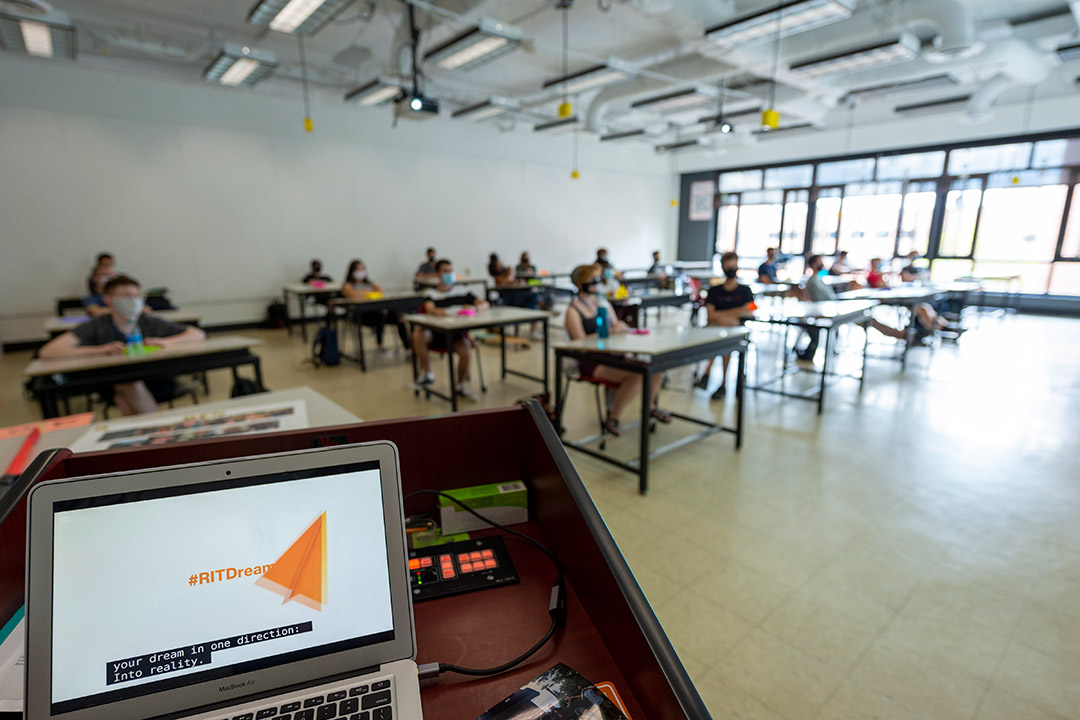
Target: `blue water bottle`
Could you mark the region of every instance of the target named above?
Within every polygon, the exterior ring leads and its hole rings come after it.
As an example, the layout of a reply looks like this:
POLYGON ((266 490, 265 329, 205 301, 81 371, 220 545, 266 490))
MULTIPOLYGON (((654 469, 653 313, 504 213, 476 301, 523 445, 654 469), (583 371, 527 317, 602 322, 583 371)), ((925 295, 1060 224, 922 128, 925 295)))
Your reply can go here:
POLYGON ((137 324, 134 324, 132 328, 125 336, 125 346, 124 351, 126 355, 133 356, 139 356, 144 354, 143 338, 140 330, 137 324))
POLYGON ((598 336, 602 339, 609 338, 609 319, 606 304, 602 303, 598 308, 597 315, 597 328, 598 336))

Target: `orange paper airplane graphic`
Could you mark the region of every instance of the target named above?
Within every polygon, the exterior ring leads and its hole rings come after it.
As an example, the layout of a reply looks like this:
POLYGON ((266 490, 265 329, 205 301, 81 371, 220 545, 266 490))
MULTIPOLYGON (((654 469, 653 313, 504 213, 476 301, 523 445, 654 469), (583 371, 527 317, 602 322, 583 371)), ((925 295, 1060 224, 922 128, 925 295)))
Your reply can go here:
POLYGON ((295 601, 320 612, 327 601, 326 513, 324 511, 277 560, 270 569, 256 581, 257 585, 283 596, 283 603, 295 601))

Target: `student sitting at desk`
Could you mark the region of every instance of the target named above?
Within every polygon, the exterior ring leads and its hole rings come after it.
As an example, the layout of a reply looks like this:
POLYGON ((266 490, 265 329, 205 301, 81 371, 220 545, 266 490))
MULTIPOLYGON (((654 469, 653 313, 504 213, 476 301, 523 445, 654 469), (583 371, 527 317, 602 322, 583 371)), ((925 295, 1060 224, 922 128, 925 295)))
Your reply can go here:
POLYGON ((438 280, 438 273, 436 259, 436 250, 432 247, 428 247, 426 251, 426 261, 420 264, 415 274, 416 281, 433 281, 438 280))
POLYGON ((317 282, 329 283, 333 282, 331 277, 323 273, 321 260, 313 259, 310 265, 310 271, 303 277, 302 282, 307 285, 314 281, 317 282))
MULTIPOLYGON (((628 332, 629 328, 626 324, 616 319, 614 309, 599 292, 600 286, 598 265, 582 265, 574 269, 570 278, 579 291, 571 301, 565 316, 565 326, 569 337, 573 340, 598 336, 598 319, 600 307, 605 307, 607 317, 611 323, 610 332, 616 334, 628 332)), ((620 418, 632 399, 642 391, 642 376, 636 373, 589 362, 580 362, 578 369, 579 376, 592 377, 617 384, 614 400, 609 408, 603 430, 616 437, 622 435, 619 426, 620 418)), ((653 376, 649 399, 652 417, 664 423, 670 423, 672 418, 669 413, 657 407, 657 400, 663 380, 663 372, 653 376)))
MULTIPOLYGON (((357 323, 372 328, 376 337, 377 346, 380 353, 385 353, 383 342, 385 326, 389 323, 395 324, 404 349, 409 349, 411 345, 409 336, 405 323, 399 314, 387 310, 365 311, 355 308, 355 319, 357 323)), ((371 293, 383 293, 382 287, 370 279, 365 265, 360 259, 353 259, 347 269, 341 292, 344 298, 350 300, 363 300, 371 293)))
POLYGON ((839 251, 836 256, 834 261, 829 269, 828 274, 834 276, 844 275, 850 273, 852 270, 847 261, 848 253, 847 251, 839 251))
POLYGON ((651 277, 657 277, 663 279, 667 278, 666 270, 660 260, 661 256, 659 251, 653 251, 652 256, 652 262, 647 271, 647 275, 651 277))
MULTIPOLYGON (((454 336, 454 348, 447 348, 443 336, 433 336, 430 330, 417 327, 413 332, 412 344, 422 375, 415 383, 420 387, 432 384, 436 378, 431 370, 429 350, 454 351, 458 357, 456 388, 457 394, 466 398, 474 397, 467 385, 472 341, 467 332, 454 336)), ((446 308, 452 306, 467 305, 477 309, 488 308, 487 300, 479 299, 468 290, 455 290, 456 275, 449 259, 439 259, 435 265, 439 278, 439 285, 426 291, 428 298, 421 306, 421 313, 444 317, 448 314, 446 308)))
POLYGON ((515 274, 519 276, 537 276, 537 267, 531 263, 530 257, 528 251, 523 251, 520 257, 519 262, 515 269, 515 274))
POLYGON ((102 253, 97 256, 97 264, 92 270, 88 280, 89 295, 83 299, 83 306, 89 316, 94 317, 108 315, 110 311, 105 302, 103 294, 104 285, 118 274, 115 265, 115 261, 112 255, 108 253, 102 253))
POLYGON ((889 287, 882 271, 882 258, 872 258, 870 261, 870 266, 866 276, 867 286, 872 289, 881 289, 889 287))
MULTIPOLYGON (((167 347, 184 342, 204 340, 206 336, 202 329, 170 322, 144 312, 145 298, 139 283, 130 277, 120 275, 108 281, 103 288, 103 296, 110 314, 96 317, 55 338, 40 349, 39 358, 51 358, 83 355, 120 354, 124 352, 126 338, 135 328, 141 333, 143 345, 167 347)), ((124 415, 157 411, 156 401, 175 397, 175 382, 170 378, 162 378, 114 385, 114 401, 124 415)))
MULTIPOLYGON (((743 320, 753 316, 754 304, 754 294, 748 286, 740 283, 737 278, 738 268, 738 255, 731 250, 721 255, 721 265, 725 278, 724 282, 709 289, 705 303, 709 325, 724 327, 738 327, 743 320)), ((722 377, 721 384, 711 396, 713 400, 723 399, 726 394, 726 376, 730 361, 730 354, 724 354, 722 358, 722 377)), ((699 379, 695 386, 701 389, 707 389, 715 357, 709 360, 703 375, 699 379)))
POLYGON ((101 252, 96 256, 94 265, 87 279, 88 294, 92 295, 98 293, 100 288, 96 280, 99 275, 104 275, 113 276, 117 274, 115 259, 111 253, 105 252, 101 252))
MULTIPOLYGON (((810 302, 823 302, 837 299, 835 293, 831 287, 825 283, 822 277, 824 266, 823 257, 819 254, 813 254, 807 260, 807 270, 810 274, 805 285, 805 291, 807 298, 810 302)), ((809 338, 809 342, 804 349, 795 351, 797 358, 804 362, 812 362, 819 344, 821 327, 809 326, 803 329, 809 338)))
POLYGON ((616 270, 612 264, 608 259, 608 253, 607 249, 602 247, 597 249, 597 257, 595 262, 601 266, 605 270, 610 270, 610 278, 621 278, 622 274, 616 270))
POLYGON ((766 249, 766 259, 758 268, 758 282, 764 284, 774 284, 778 283, 777 264, 778 252, 775 247, 770 247, 766 249))
POLYGON ((513 268, 503 264, 496 253, 491 253, 489 257, 488 272, 493 279, 496 286, 514 285, 516 281, 513 268))

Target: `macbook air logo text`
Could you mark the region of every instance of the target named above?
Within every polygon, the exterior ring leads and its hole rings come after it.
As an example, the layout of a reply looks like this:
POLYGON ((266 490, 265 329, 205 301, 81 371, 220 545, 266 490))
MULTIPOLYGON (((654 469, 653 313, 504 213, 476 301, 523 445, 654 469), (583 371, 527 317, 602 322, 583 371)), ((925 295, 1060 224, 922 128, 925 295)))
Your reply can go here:
POLYGON ((256 684, 254 680, 249 680, 242 683, 230 683, 229 685, 219 686, 219 692, 228 692, 232 690, 239 689, 256 684))

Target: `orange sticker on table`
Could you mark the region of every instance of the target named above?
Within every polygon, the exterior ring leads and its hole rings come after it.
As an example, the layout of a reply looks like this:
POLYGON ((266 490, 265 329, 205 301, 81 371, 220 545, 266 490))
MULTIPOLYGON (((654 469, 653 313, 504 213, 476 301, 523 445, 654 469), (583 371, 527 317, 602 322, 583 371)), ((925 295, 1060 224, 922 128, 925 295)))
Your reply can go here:
POLYGON ((55 431, 88 426, 93 422, 94 413, 81 413, 79 414, 66 416, 8 427, 0 428, 0 440, 22 437, 29 435, 36 427, 42 434, 55 431))

